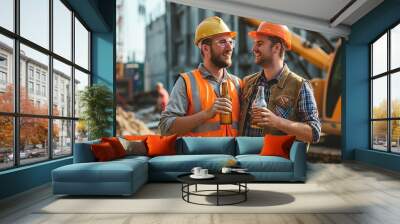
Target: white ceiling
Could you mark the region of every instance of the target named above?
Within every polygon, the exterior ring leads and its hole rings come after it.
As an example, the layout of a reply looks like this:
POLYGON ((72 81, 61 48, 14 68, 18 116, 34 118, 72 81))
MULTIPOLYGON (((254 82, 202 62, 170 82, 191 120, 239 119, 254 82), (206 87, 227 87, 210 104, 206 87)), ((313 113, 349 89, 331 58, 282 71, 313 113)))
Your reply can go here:
POLYGON ((192 6, 217 11, 234 15, 259 19, 305 29, 347 37, 350 33, 350 26, 378 5, 384 0, 246 0, 168 0, 168 1, 192 6))

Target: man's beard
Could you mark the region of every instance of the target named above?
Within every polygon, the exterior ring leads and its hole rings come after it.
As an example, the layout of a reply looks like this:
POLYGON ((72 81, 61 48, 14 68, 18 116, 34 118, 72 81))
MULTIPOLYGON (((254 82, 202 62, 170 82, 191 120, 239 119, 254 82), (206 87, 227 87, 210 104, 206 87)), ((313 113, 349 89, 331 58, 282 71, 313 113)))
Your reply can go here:
POLYGON ((270 66, 272 63, 272 45, 270 49, 269 55, 263 54, 265 55, 261 54, 261 55, 258 59, 258 61, 256 57, 255 60, 255 64, 262 66, 270 66))
POLYGON ((257 60, 257 58, 255 58, 255 64, 262 66, 268 66, 272 64, 272 58, 264 55, 260 56, 257 60))
POLYGON ((227 61, 223 60, 224 59, 220 58, 224 56, 222 55, 221 54, 219 58, 214 52, 212 48, 211 49, 211 61, 216 67, 221 68, 225 68, 230 66, 232 62, 230 61, 232 60, 227 61))

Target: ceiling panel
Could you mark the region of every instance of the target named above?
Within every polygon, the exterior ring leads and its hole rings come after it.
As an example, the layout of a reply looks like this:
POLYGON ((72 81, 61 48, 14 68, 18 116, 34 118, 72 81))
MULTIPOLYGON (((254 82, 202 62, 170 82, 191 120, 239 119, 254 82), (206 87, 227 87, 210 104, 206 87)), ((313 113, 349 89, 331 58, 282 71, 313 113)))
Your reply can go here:
POLYGON ((352 0, 300 0, 302 1, 296 0, 253 0, 249 1, 237 0, 224 0, 227 2, 233 2, 237 4, 244 4, 268 9, 272 9, 282 11, 299 15, 312 17, 314 18, 323 19, 328 21, 337 13, 348 4, 352 0))
POLYGON ((347 37, 350 33, 350 26, 357 21, 374 8, 380 4, 384 0, 253 0, 249 1, 237 0, 168 0, 168 1, 221 12, 239 16, 259 19, 277 23, 285 24, 289 26, 296 27, 329 34, 347 37))

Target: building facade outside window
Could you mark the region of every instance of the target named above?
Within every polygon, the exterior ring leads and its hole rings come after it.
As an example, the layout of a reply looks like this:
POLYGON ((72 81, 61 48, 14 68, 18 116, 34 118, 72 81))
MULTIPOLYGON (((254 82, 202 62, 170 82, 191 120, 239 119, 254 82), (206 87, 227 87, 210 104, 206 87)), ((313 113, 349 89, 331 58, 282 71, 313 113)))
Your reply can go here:
POLYGON ((38 81, 39 83, 40 79, 40 71, 37 67, 36 72, 36 81, 38 81))
POLYGON ((400 83, 400 24, 397 24, 389 29, 370 44, 371 66, 370 82, 371 108, 370 118, 371 134, 371 149, 376 150, 394 153, 400 153, 400 93, 399 89, 400 83))
POLYGON ((39 96, 41 92, 40 91, 40 85, 38 82, 36 85, 36 95, 39 96))
POLYGON ((7 80, 7 70, 8 64, 7 55, 3 54, 0 54, 0 91, 4 92, 5 90, 6 92, 7 80))
POLYGON ((79 92, 91 84, 80 80, 90 80, 90 32, 87 27, 78 17, 69 5, 60 0, 20 0, 19 8, 13 8, 17 5, 12 1, 1 2, 2 7, 12 10, 11 16, 20 16, 20 18, 12 18, 20 21, 19 27, 15 29, 0 22, 0 122, 3 126, 0 130, 0 170, 15 168, 20 166, 72 155, 74 142, 87 139, 85 127, 77 129, 76 126, 79 116, 71 106, 79 102, 79 92), (68 86, 81 86, 78 90, 74 88, 64 88, 68 86), (19 91, 19 98, 14 99, 15 91, 19 91), (14 51, 16 46, 20 48, 19 52, 14 51), (53 48, 48 44, 53 41, 53 48), (79 71, 79 78, 74 77, 79 71), (20 13, 14 14, 15 9, 20 13), (16 77, 19 82, 14 82, 16 77), (14 61, 17 57, 20 61, 14 61), (40 15, 35 12, 41 11, 40 15), (86 47, 87 49, 76 49, 86 47))
POLYGON ((5 87, 7 83, 7 76, 6 72, 0 70, 0 85, 2 85, 2 87, 5 87))
POLYGON ((31 66, 29 66, 29 72, 28 70, 29 78, 29 79, 33 80, 34 78, 34 68, 31 66))
POLYGON ((30 95, 34 94, 34 85, 32 81, 29 81, 28 84, 28 92, 30 95))
POLYGON ((46 97, 46 86, 43 86, 42 84, 42 96, 46 97))

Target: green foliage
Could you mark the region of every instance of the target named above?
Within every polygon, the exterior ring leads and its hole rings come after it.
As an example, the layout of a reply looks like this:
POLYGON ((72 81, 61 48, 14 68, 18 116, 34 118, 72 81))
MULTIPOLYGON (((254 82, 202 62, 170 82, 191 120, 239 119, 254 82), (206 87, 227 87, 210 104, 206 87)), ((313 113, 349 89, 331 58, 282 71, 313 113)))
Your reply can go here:
MULTIPOLYGON (((373 108, 373 118, 388 118, 387 105, 387 100, 384 100, 380 102, 378 106, 374 107, 373 108)), ((387 135, 387 121, 375 121, 373 127, 374 138, 375 137, 386 137, 387 135)), ((392 109, 391 116, 393 118, 399 118, 400 116, 400 101, 397 99, 392 99, 391 104, 392 109)), ((396 140, 396 139, 400 138, 400 122, 394 120, 391 124, 392 132, 391 130, 392 138, 392 139, 396 140)))
POLYGON ((85 88, 80 94, 80 105, 79 105, 82 109, 82 114, 81 118, 85 121, 89 134, 89 139, 91 140, 107 136, 110 134, 106 131, 112 126, 112 121, 113 109, 114 105, 112 92, 104 85, 100 84, 96 84, 85 88))

